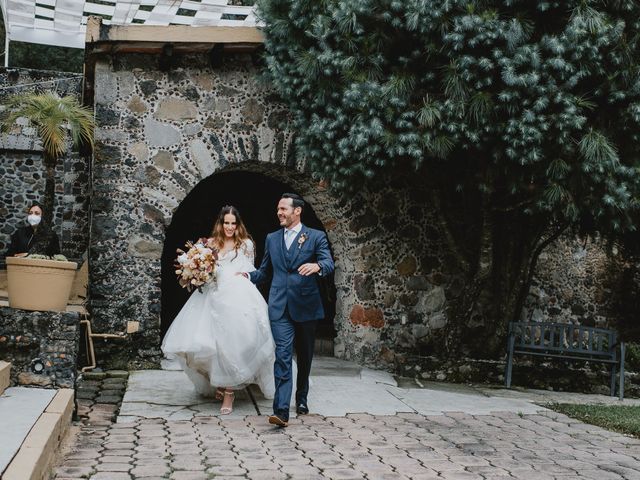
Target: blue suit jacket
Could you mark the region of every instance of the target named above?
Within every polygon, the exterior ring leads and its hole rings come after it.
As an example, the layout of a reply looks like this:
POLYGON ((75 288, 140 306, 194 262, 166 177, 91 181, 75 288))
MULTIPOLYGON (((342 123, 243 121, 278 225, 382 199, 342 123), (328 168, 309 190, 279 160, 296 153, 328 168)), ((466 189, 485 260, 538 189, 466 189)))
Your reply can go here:
POLYGON ((324 318, 324 311, 318 285, 318 275, 323 276, 329 275, 334 269, 334 263, 332 259, 326 234, 321 231, 309 228, 303 225, 300 232, 291 244, 289 258, 287 258, 284 237, 284 228, 270 234, 266 237, 264 255, 260 267, 255 271, 250 273, 250 278, 252 282, 257 284, 265 282, 272 276, 272 282, 270 290, 268 303, 270 320, 278 320, 284 316, 285 309, 287 309, 292 320, 299 322, 318 320, 324 318), (298 273, 298 268, 304 263, 318 263, 321 269, 319 274, 307 276, 303 276, 298 273))

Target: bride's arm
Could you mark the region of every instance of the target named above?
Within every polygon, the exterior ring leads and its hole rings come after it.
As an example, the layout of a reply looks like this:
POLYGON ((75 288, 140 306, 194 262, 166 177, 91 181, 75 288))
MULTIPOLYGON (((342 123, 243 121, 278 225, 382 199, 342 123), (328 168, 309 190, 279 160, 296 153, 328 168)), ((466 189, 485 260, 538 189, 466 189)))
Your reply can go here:
POLYGON ((255 246, 252 240, 246 239, 244 243, 242 251, 251 267, 251 271, 255 270, 255 246))

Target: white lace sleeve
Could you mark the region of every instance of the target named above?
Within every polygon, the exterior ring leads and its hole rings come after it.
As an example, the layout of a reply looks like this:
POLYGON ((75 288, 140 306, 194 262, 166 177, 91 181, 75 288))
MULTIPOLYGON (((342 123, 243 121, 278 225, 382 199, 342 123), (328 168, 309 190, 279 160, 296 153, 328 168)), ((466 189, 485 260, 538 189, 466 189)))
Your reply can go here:
POLYGON ((254 266, 255 262, 255 249, 253 241, 249 239, 247 239, 244 243, 243 253, 247 258, 252 266, 254 266))

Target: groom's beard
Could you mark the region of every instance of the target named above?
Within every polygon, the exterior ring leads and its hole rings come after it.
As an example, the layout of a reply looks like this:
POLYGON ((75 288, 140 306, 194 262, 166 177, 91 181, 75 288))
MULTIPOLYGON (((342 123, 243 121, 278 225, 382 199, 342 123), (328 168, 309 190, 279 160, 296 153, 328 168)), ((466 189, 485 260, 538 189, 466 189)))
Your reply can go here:
POLYGON ((280 226, 286 228, 291 228, 296 225, 300 223, 300 219, 293 218, 289 217, 283 217, 281 220, 279 216, 280 224, 280 226))

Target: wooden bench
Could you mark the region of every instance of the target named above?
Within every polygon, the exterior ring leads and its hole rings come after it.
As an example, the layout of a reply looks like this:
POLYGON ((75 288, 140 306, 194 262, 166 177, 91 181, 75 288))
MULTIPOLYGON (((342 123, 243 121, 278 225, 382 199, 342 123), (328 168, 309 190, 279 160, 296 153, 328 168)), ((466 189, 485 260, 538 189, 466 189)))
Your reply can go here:
POLYGON ((508 354, 505 379, 506 388, 511 388, 511 382, 514 354, 527 355, 576 361, 603 363, 611 365, 610 386, 611 396, 615 396, 617 371, 619 370, 619 398, 623 401, 624 393, 624 365, 625 347, 624 342, 618 342, 617 333, 613 330, 561 323, 539 322, 511 322, 509 326, 508 345, 508 354))

